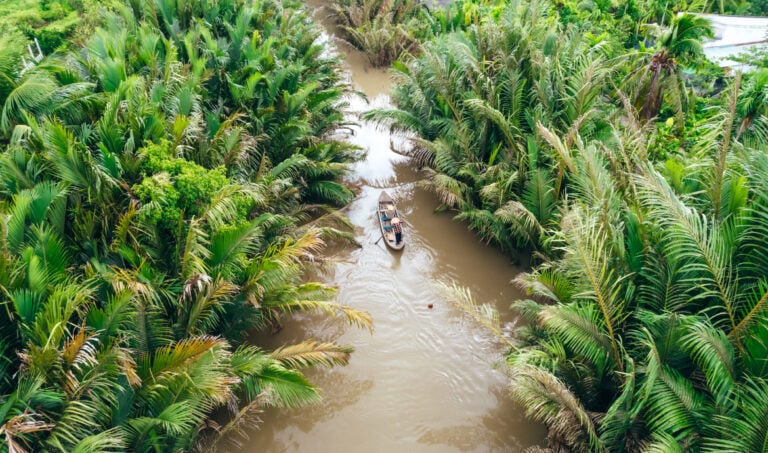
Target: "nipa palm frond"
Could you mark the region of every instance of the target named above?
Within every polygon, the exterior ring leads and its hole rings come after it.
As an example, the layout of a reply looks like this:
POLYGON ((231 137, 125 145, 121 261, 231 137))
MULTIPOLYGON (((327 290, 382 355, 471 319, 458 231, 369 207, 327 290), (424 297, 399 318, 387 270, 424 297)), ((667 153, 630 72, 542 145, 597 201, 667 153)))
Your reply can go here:
POLYGON ((443 205, 449 208, 458 208, 465 202, 464 197, 464 193, 467 189, 466 185, 460 181, 450 176, 440 173, 435 173, 426 184, 429 189, 433 191, 443 205))
POLYGON ((537 246, 539 237, 543 234, 544 230, 535 215, 530 211, 522 203, 513 200, 507 202, 505 205, 495 211, 494 215, 500 219, 509 229, 511 235, 520 246, 537 246))
POLYGON ((734 403, 731 397, 736 385, 736 356, 733 346, 723 332, 704 322, 696 322, 687 327, 690 332, 682 338, 682 347, 687 350, 696 365, 703 370, 707 380, 708 388, 715 400, 716 405, 726 411, 731 408, 734 403))
POLYGON ((511 281, 519 287, 525 290, 527 294, 547 299, 552 302, 563 304, 568 304, 574 295, 574 287, 573 282, 558 269, 551 267, 542 267, 530 273, 521 273, 511 281))
POLYGON ((14 124, 24 121, 23 113, 27 111, 36 114, 40 108, 46 105, 56 89, 57 85, 51 77, 44 73, 39 72, 35 72, 25 76, 21 83, 13 87, 13 91, 9 93, 2 108, 2 115, 0 118, 0 128, 6 133, 10 132, 14 124))
POLYGON ((273 351, 269 355, 270 358, 278 361, 288 368, 303 368, 315 366, 320 366, 329 367, 343 365, 347 365, 350 355, 354 350, 350 347, 341 346, 331 343, 322 343, 312 340, 308 340, 301 343, 281 347, 273 351))
POLYGON ((450 285, 444 282, 435 283, 444 296, 448 299, 459 309, 470 316, 498 339, 505 343, 510 348, 516 349, 516 347, 503 332, 501 323, 498 311, 490 304, 478 305, 468 288, 459 286, 456 282, 451 282, 450 285))
POLYGON ((704 398, 694 388, 692 382, 684 377, 676 370, 663 362, 655 342, 650 333, 646 331, 645 336, 641 341, 647 349, 646 371, 641 388, 641 397, 645 404, 644 415, 648 428, 653 432, 671 436, 678 442, 683 442, 696 438, 700 428, 699 423, 705 419, 708 407, 704 403, 704 398))
POLYGON ((650 209, 650 217, 661 226, 663 245, 667 257, 681 264, 685 263, 685 281, 696 288, 696 298, 711 298, 718 301, 719 310, 716 321, 730 324, 730 329, 735 328, 737 317, 735 300, 738 286, 731 273, 734 249, 728 246, 727 228, 716 225, 711 225, 707 217, 688 206, 675 194, 664 179, 653 170, 649 170, 646 176, 638 177, 641 199, 650 209))
POLYGON ((250 346, 239 348, 232 353, 230 364, 234 372, 241 381, 240 388, 248 401, 258 401, 260 405, 284 407, 298 407, 319 400, 319 392, 306 379, 301 373, 294 369, 290 369, 257 348, 250 346))
POLYGON ((119 453, 126 450, 127 446, 125 442, 126 435, 121 427, 115 427, 97 434, 91 435, 82 439, 79 443, 74 446, 70 453, 119 453))
POLYGON ((601 374, 612 367, 621 367, 610 363, 616 358, 611 355, 612 347, 611 340, 602 324, 600 311, 590 304, 577 305, 573 303, 567 306, 550 306, 543 309, 539 314, 539 322, 553 335, 578 356, 583 357, 596 366, 597 372, 601 374))
POLYGON ((749 379, 735 390, 739 395, 739 411, 731 413, 714 415, 713 423, 709 426, 712 432, 703 440, 703 451, 708 453, 725 452, 748 452, 764 450, 765 440, 768 436, 768 428, 765 422, 768 418, 768 385, 763 379, 749 379))
POLYGON ((561 442, 574 451, 602 451, 604 447, 597 434, 597 430, 592 419, 580 402, 561 380, 546 370, 528 365, 511 368, 511 392, 516 401, 524 407, 528 416, 546 424, 550 429, 550 436, 561 442))
POLYGON ((318 311, 333 316, 340 314, 345 318, 348 323, 357 327, 366 329, 373 333, 373 321, 371 315, 367 312, 362 311, 349 306, 344 305, 331 301, 317 300, 297 299, 275 302, 268 299, 263 302, 264 307, 275 309, 285 313, 291 313, 296 310, 303 311, 318 311))
POLYGON ((545 170, 537 168, 527 174, 525 188, 522 195, 521 200, 525 206, 537 219, 539 224, 546 228, 556 219, 556 204, 554 190, 554 180, 545 170))
POLYGON ((583 209, 576 207, 564 216, 562 223, 563 232, 568 243, 564 248, 566 262, 573 266, 570 270, 584 280, 577 288, 578 293, 575 297, 591 301, 599 313, 599 324, 609 342, 614 364, 620 371, 623 364, 621 357, 620 337, 621 327, 629 314, 625 311, 627 302, 622 293, 622 281, 625 277, 618 274, 612 266, 606 233, 597 219, 591 216, 587 217, 583 209))

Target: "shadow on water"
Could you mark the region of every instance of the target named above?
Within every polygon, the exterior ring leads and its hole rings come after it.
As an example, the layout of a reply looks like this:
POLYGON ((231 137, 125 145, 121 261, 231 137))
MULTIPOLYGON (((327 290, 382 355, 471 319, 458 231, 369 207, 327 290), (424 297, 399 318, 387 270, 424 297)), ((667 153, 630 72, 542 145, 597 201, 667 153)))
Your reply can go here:
MULTIPOLYGON (((543 440, 545 432, 541 426, 526 419, 506 393, 507 379, 502 370, 503 346, 488 333, 450 304, 433 282, 452 281, 471 290, 477 301, 496 304, 507 323, 511 320, 508 308, 513 300, 524 296, 508 283, 522 269, 512 264, 509 258, 481 242, 449 213, 435 214, 436 199, 416 184, 421 174, 390 149, 390 133, 363 122, 349 139, 368 151, 366 159, 355 165, 351 179, 361 190, 344 212, 355 226, 355 236, 361 247, 337 246, 327 249, 329 261, 314 277, 338 288, 337 301, 371 313, 375 324, 375 333, 347 327, 342 320, 311 314, 301 314, 286 321, 280 334, 255 338, 255 342, 269 349, 311 338, 351 345, 356 349, 348 366, 327 370, 309 370, 308 377, 322 389, 323 401, 315 406, 293 410, 268 410, 261 414, 262 423, 250 429, 249 438, 235 452, 419 452, 520 451, 543 440), (386 189, 395 199, 405 221, 406 248, 400 252, 390 252, 382 243, 374 244, 380 234, 374 211, 380 190, 386 189)), ((370 105, 357 98, 349 100, 354 111, 389 106, 387 72, 366 67, 360 53, 344 52, 353 82, 370 97, 370 105)))
MULTIPOLYGON (((488 451, 509 451, 518 452, 530 445, 531 438, 522 439, 514 430, 510 430, 509 426, 515 424, 525 425, 527 422, 523 414, 518 411, 510 411, 510 405, 499 404, 497 408, 492 410, 473 423, 451 426, 426 432, 419 440, 420 443, 431 445, 443 445, 447 449, 457 449, 463 452, 469 452, 481 450, 488 451), (494 437, 487 437, 487 427, 493 427, 501 432, 506 430, 508 434, 506 438, 502 436, 494 437)), ((510 399, 504 388, 497 388, 492 390, 494 396, 499 402, 510 399)), ((537 433, 533 433, 533 440, 537 433)))

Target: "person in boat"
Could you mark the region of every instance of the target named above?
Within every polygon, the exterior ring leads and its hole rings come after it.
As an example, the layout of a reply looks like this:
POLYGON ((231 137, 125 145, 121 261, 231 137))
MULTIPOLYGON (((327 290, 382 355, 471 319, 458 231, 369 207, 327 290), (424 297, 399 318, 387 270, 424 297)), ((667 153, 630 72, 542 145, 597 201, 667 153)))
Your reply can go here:
POLYGON ((399 245, 402 239, 402 228, 400 220, 398 217, 394 217, 391 221, 392 228, 391 231, 395 233, 395 239, 396 245, 399 245))

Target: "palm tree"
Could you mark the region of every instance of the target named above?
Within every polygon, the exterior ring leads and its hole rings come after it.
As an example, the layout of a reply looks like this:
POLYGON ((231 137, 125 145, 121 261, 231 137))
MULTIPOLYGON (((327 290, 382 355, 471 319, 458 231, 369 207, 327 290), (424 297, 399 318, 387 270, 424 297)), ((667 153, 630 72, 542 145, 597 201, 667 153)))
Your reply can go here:
MULTIPOLYGON (((562 218, 560 231, 550 233, 559 254, 516 280, 535 300, 517 301, 514 306, 528 325, 516 332, 508 355, 513 395, 527 410, 528 414, 550 427, 549 444, 555 450, 561 445, 574 451, 612 450, 621 451, 653 450, 750 451, 764 432, 759 423, 758 390, 765 382, 765 310, 768 303, 768 286, 765 281, 765 210, 767 181, 760 169, 767 163, 764 151, 722 138, 734 129, 733 114, 739 80, 730 89, 731 102, 722 108, 723 121, 712 123, 720 132, 706 135, 712 142, 702 148, 718 152, 700 152, 687 157, 695 179, 708 182, 722 161, 722 183, 715 203, 708 192, 678 193, 652 165, 638 161, 631 165, 631 181, 624 182, 623 170, 614 163, 628 144, 589 144, 573 155, 574 171, 568 180, 569 206, 562 218), (737 441, 725 434, 727 420, 742 433, 737 441)), ((623 122, 615 126, 620 140, 634 139, 631 124, 623 122)), ((471 305, 468 311, 476 317, 489 311, 471 305)), ((455 296, 466 309, 465 296, 455 296)))
POLYGON ((373 66, 387 66, 404 55, 417 53, 421 42, 426 41, 431 35, 432 14, 428 13, 424 5, 412 0, 397 0, 389 2, 378 0, 336 0, 330 5, 331 15, 343 33, 343 39, 364 52, 373 66))
POLYGON ((2 127, 7 141, 0 158, 0 300, 6 307, 0 329, 0 384, 2 444, 11 450, 44 449, 55 451, 191 450, 199 439, 215 439, 212 416, 230 414, 232 427, 250 412, 265 406, 294 407, 317 400, 318 392, 298 369, 345 364, 351 348, 310 341, 268 352, 244 343, 248 330, 268 328, 296 310, 317 310, 342 317, 358 326, 371 328, 370 315, 332 302, 333 288, 301 279, 312 255, 319 253, 326 235, 345 236, 332 227, 313 227, 311 223, 324 208, 303 201, 344 203, 351 193, 338 181, 357 149, 330 137, 344 121, 342 97, 347 89, 334 71, 338 61, 324 56, 316 31, 303 14, 264 14, 278 5, 267 1, 246 9, 241 2, 176 4, 138 1, 114 15, 110 14, 81 51, 50 58, 24 74, 4 66, 2 127), (226 60, 215 48, 228 37, 243 45, 228 47, 231 58, 219 81, 208 75, 226 60), (256 40, 256 19, 261 30, 275 33, 256 40), (239 164, 230 170, 221 165, 234 160, 239 164), (247 96, 229 97, 229 92, 250 92, 247 96), (192 19, 197 16, 210 18, 206 25, 192 19))
POLYGON ((602 102, 601 93, 610 72, 603 45, 592 46, 575 28, 565 32, 563 39, 556 40, 547 22, 540 20, 546 9, 520 5, 512 8, 500 21, 469 26, 465 33, 442 36, 424 47, 422 56, 396 69, 397 83, 393 97, 398 109, 367 112, 364 118, 389 125, 392 130, 405 130, 418 135, 411 149, 403 151, 414 158, 418 164, 432 168, 429 184, 445 207, 459 211, 457 220, 463 220, 485 240, 494 242, 509 250, 517 248, 544 248, 540 241, 544 230, 557 223, 556 202, 562 197, 567 174, 575 171, 569 154, 582 138, 605 136, 609 130, 602 113, 612 108, 602 102), (546 140, 559 132, 567 136, 565 141, 546 140), (551 171, 552 162, 557 162, 557 170, 551 171), (538 134, 542 127, 550 134, 538 134))
POLYGON ((765 132, 766 105, 768 92, 768 70, 764 69, 760 69, 745 76, 745 80, 741 87, 736 107, 736 112, 740 120, 736 134, 737 139, 746 134, 760 135, 759 139, 762 143, 766 141, 765 132))
POLYGON ((675 113, 678 124, 682 123, 682 115, 688 110, 687 91, 680 71, 682 65, 695 63, 696 59, 703 55, 702 39, 714 36, 711 26, 707 18, 686 13, 672 19, 668 27, 656 27, 655 45, 648 51, 638 54, 637 68, 631 76, 636 87, 634 95, 635 103, 641 117, 646 121, 658 116, 665 100, 670 103, 675 113))

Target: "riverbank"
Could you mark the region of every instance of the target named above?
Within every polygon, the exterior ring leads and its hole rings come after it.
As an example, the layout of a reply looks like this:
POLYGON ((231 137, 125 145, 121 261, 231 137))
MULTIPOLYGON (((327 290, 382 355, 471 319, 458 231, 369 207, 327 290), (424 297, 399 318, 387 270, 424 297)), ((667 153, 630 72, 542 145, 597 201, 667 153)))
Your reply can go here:
MULTIPOLYGON (((339 289, 338 302, 371 313, 375 323, 374 334, 347 328, 340 322, 306 315, 287 321, 279 334, 261 339, 269 348, 313 337, 355 346, 355 352, 349 366, 330 370, 314 370, 308 376, 323 389, 323 400, 315 406, 294 411, 266 411, 241 448, 229 451, 250 452, 310 451, 317 452, 389 451, 427 452, 520 450, 543 441, 545 433, 542 426, 528 420, 508 395, 502 361, 506 348, 448 302, 433 282, 452 280, 471 289, 479 300, 488 301, 505 313, 505 323, 513 322, 506 309, 509 301, 522 296, 508 281, 522 270, 510 264, 508 257, 482 242, 461 223, 453 221, 449 213, 435 214, 436 199, 416 184, 421 178, 404 157, 390 151, 390 132, 363 121, 350 139, 368 151, 365 159, 354 166, 350 180, 361 191, 344 211, 356 228, 355 239, 363 246, 358 249, 343 247, 329 251, 329 261, 322 273, 311 276, 339 289), (389 252, 382 244, 374 245, 379 233, 373 211, 381 189, 395 196, 405 220, 408 243, 402 254, 389 252)), ((372 101, 368 104, 360 99, 351 99, 352 117, 366 110, 390 106, 387 94, 390 84, 386 71, 368 67, 362 55, 340 45, 353 84, 372 101)))

